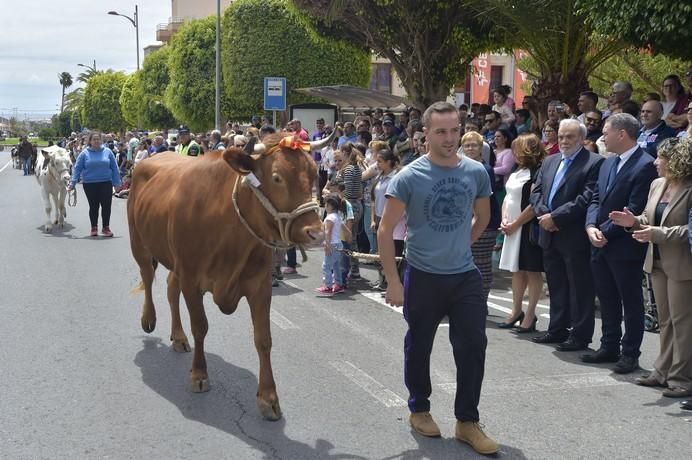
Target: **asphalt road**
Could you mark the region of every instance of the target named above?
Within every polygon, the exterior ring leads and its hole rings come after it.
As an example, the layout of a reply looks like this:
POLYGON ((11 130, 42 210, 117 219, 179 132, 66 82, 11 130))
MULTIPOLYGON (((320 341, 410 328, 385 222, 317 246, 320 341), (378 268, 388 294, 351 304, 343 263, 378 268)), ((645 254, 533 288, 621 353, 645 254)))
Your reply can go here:
MULTIPOLYGON (((274 291, 272 314, 274 346, 272 360, 284 417, 280 422, 262 421, 255 406, 258 367, 246 302, 229 318, 205 298, 210 325, 206 343, 211 392, 193 395, 186 387, 192 354, 173 353, 168 340, 170 317, 165 294, 165 270, 160 267, 154 287, 158 326, 149 336, 140 329, 141 296, 129 293, 140 279, 129 249, 124 200, 114 199, 112 226, 115 239, 90 239, 87 209, 81 186, 77 208, 69 208, 66 228, 43 234, 44 213, 37 182, 9 166, 0 172, 0 332, 0 459, 78 459, 85 458, 144 459, 419 459, 478 458, 469 447, 453 439, 455 370, 445 325, 441 325, 432 358, 432 411, 443 431, 443 439, 426 439, 410 432, 403 379, 403 338, 406 326, 399 311, 381 304, 378 293, 354 293, 331 299, 318 298, 312 290, 319 285, 319 252, 274 291)), ((560 353, 494 326, 505 317, 509 296, 506 276, 492 292, 485 380, 480 410, 485 430, 501 444, 500 458, 582 459, 689 458, 692 441, 692 413, 681 411, 676 400, 663 398, 657 390, 632 385, 635 375, 619 376, 600 365, 583 365, 574 353, 560 353)), ((658 350, 658 336, 646 332, 641 365, 650 368, 658 350)), ((9 152, 0 152, 0 170, 9 162, 9 152)), ((189 336, 189 321, 183 307, 183 321, 189 336)), ((363 268, 363 274, 374 280, 374 273, 363 268)), ((547 319, 540 318, 539 329, 547 327, 547 319)))

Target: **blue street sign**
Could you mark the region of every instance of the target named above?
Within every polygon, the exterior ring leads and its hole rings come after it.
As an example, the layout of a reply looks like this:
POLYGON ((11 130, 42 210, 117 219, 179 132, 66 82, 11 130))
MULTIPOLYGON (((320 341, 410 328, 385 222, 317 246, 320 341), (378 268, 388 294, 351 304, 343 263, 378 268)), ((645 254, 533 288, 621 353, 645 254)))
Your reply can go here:
POLYGON ((280 77, 264 77, 264 111, 286 111, 286 78, 280 77))

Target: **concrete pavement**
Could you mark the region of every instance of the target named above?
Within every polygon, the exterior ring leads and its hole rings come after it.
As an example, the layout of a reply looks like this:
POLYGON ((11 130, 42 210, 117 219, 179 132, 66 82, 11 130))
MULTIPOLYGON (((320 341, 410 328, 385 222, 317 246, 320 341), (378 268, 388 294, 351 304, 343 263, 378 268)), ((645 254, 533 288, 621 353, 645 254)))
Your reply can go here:
MULTIPOLYGON (((37 181, 9 167, 0 173, 0 331, 5 343, 0 354, 0 458, 93 458, 366 459, 483 458, 453 439, 454 364, 444 324, 440 327, 431 363, 433 390, 432 411, 443 431, 443 439, 427 439, 411 433, 407 420, 406 390, 403 384, 403 337, 406 329, 401 313, 376 301, 379 294, 353 293, 330 299, 318 298, 312 290, 319 285, 319 251, 309 252, 311 259, 274 291, 272 317, 274 346, 272 358, 284 419, 274 423, 261 420, 255 405, 258 366, 246 302, 230 318, 220 313, 208 295, 205 299, 210 326, 206 342, 211 392, 193 395, 185 388, 192 354, 176 354, 168 345, 170 318, 165 292, 165 269, 159 268, 154 293, 158 318, 157 328, 150 336, 141 331, 139 320, 142 297, 129 294, 140 278, 129 251, 124 200, 114 199, 112 224, 114 239, 90 239, 86 201, 80 186, 78 207, 68 209, 67 226, 48 235, 42 232, 44 216, 37 181)), ((504 318, 510 295, 501 282, 491 296, 485 383, 480 408, 485 430, 501 444, 500 458, 576 459, 581 458, 687 458, 692 444, 692 413, 679 410, 677 401, 661 397, 658 391, 631 384, 636 375, 618 376, 603 366, 583 365, 575 353, 560 353, 493 326, 504 318)), ((641 364, 649 368, 658 351, 658 335, 646 333, 641 364)), ((9 152, 0 152, 0 170, 9 160, 9 152)), ((183 322, 189 336, 189 321, 183 308, 183 322)), ((547 327, 547 319, 540 319, 539 330, 547 327)), ((361 273, 375 279, 365 268, 361 273)))

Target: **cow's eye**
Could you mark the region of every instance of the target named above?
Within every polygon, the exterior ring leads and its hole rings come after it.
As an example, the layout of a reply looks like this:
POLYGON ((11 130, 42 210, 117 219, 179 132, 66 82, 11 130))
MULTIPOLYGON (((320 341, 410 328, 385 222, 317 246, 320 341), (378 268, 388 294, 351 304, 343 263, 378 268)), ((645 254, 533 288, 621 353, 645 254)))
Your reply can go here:
POLYGON ((274 183, 279 184, 283 182, 283 180, 280 175, 279 175, 275 173, 275 174, 272 175, 272 179, 274 183))

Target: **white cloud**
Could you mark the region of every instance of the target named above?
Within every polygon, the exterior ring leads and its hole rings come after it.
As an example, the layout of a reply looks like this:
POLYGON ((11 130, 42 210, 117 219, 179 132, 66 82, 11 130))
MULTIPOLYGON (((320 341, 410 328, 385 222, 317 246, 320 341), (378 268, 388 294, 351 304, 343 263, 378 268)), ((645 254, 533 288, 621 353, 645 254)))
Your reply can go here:
POLYGON ((140 23, 140 61, 144 60, 142 48, 155 42, 156 25, 167 21, 171 14, 171 0, 74 0, 66 1, 44 0, 11 1, 12 7, 6 12, 13 18, 30 18, 29 28, 24 20, 3 20, 0 60, 3 64, 0 68, 0 116, 16 107, 20 113, 55 113, 60 100, 61 91, 57 75, 65 71, 71 73, 74 80, 83 69, 77 63, 92 65, 94 58, 98 69, 122 70, 129 73, 136 69, 136 53, 135 30, 127 19, 108 15, 110 9, 129 16, 133 15, 135 2, 138 4, 140 23))

